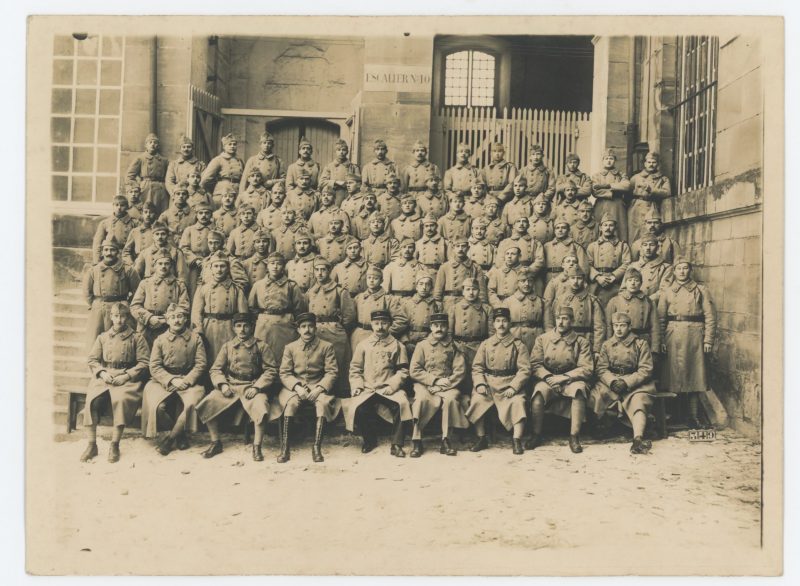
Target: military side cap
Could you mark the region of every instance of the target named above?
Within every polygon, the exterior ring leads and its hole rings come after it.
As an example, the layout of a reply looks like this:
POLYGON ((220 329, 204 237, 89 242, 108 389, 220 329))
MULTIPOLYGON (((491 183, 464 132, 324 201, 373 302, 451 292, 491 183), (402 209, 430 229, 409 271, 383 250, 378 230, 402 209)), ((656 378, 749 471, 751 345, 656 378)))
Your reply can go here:
POLYGON ((345 180, 350 180, 355 181, 360 183, 362 180, 361 176, 356 173, 351 172, 346 174, 345 180))
POLYGON ((279 261, 285 264, 286 260, 285 256, 281 253, 276 251, 269 254, 267 258, 267 261, 279 261))
POLYGON ((636 278, 640 280, 641 282, 642 278, 642 275, 640 271, 633 267, 629 267, 626 271, 624 276, 625 280, 632 278, 636 278))
POLYGON ((453 244, 469 244, 469 238, 466 236, 458 236, 453 239, 453 244))
POLYGON ((369 217, 369 222, 377 220, 382 222, 386 222, 387 217, 383 212, 376 210, 371 213, 369 217))
POLYGON ((177 314, 175 313, 180 313, 188 316, 190 312, 188 308, 179 304, 171 303, 167 308, 165 312, 166 316, 177 314))
POLYGON ((274 138, 272 134, 266 131, 259 136, 260 141, 264 141, 273 140, 274 142, 274 138))
POLYGON ((313 237, 308 230, 304 228, 300 228, 295 232, 293 241, 296 243, 303 240, 313 241, 313 237))
POLYGON ((470 184, 471 182, 471 186, 477 186, 486 187, 486 183, 483 178, 479 175, 472 178, 470 184))
POLYGON ((387 147, 385 140, 381 139, 376 139, 374 142, 374 148, 383 147, 387 147))
POLYGON ((422 225, 429 224, 438 224, 437 218, 430 212, 426 214, 422 220, 422 225))
POLYGON ((221 250, 213 253, 208 257, 208 261, 212 264, 216 262, 223 262, 230 265, 230 260, 227 254, 221 250))
POLYGON ((192 139, 186 135, 184 134, 179 137, 178 143, 180 146, 188 144, 188 145, 192 145, 194 144, 192 139))
POLYGON ((430 317, 430 323, 448 323, 449 321, 447 313, 433 313, 430 317))
POLYGON ((629 314, 624 312, 614 312, 612 315, 612 323, 624 323, 631 324, 631 318, 629 314))
POLYGON ((415 242, 413 239, 409 238, 404 238, 400 243, 400 247, 404 247, 408 245, 414 245, 415 247, 415 242))
POLYGON ((309 140, 305 137, 302 137, 299 142, 298 145, 298 147, 305 146, 303 145, 313 146, 309 140))
POLYGON ((515 224, 519 222, 523 221, 527 223, 530 223, 529 218, 526 216, 522 215, 518 217, 517 217, 514 222, 515 224))
POLYGON ((254 167, 249 171, 249 175, 252 176, 252 175, 263 176, 263 174, 259 168, 258 167, 254 167))
POLYGON ((606 149, 605 149, 602 156, 603 158, 608 157, 613 157, 615 160, 617 157, 616 155, 613 150, 614 149, 608 148, 606 149))
POLYGON ((566 269, 565 273, 567 277, 574 277, 576 276, 581 277, 585 277, 585 272, 578 266, 574 266, 566 269))
POLYGON ((518 278, 518 282, 527 279, 535 279, 537 276, 537 271, 530 266, 523 267, 517 272, 518 278))
POLYGON ((340 138, 335 141, 334 146, 334 147, 338 147, 342 146, 349 149, 349 145, 348 144, 344 139, 340 138))
POLYGON ((169 232, 169 230, 168 226, 161 222, 156 222, 152 225, 151 229, 152 233, 155 233, 159 231, 169 232))
POLYGON ((129 202, 126 196, 122 195, 115 195, 112 201, 114 203, 124 203, 129 206, 129 202))
POLYGON ((650 159, 657 161, 661 160, 660 159, 660 154, 654 151, 650 151, 646 154, 645 159, 651 158, 650 159))
POLYGON ((521 253, 521 248, 518 246, 513 245, 508 247, 507 247, 504 252, 504 253, 512 250, 516 250, 517 252, 521 253))
POLYGON ((213 230, 209 232, 207 236, 207 240, 217 240, 223 242, 227 239, 226 238, 225 235, 221 232, 217 230, 213 230))
POLYGON ((325 267, 331 270, 332 266, 332 263, 324 257, 320 256, 316 256, 313 262, 313 268, 320 267, 325 267))
POLYGON ((172 257, 169 249, 164 247, 163 247, 156 250, 152 257, 152 259, 154 262, 161 259, 167 259, 172 261, 172 257))
POLYGON ((250 204, 244 203, 246 204, 242 204, 237 211, 241 214, 248 211, 255 213, 255 208, 253 208, 250 204))
POLYGON ((377 265, 373 264, 369 264, 369 265, 366 270, 366 275, 377 275, 381 277, 383 277, 383 272, 381 268, 377 265))
POLYGON ((601 219, 601 224, 605 223, 606 222, 612 222, 616 224, 617 222, 616 218, 612 216, 608 213, 604 213, 601 219))
POLYGON ((659 241, 657 236, 653 234, 646 233, 645 232, 640 239, 640 243, 652 242, 658 244, 659 244, 659 241))
POLYGON ((511 316, 510 309, 506 307, 498 307, 492 310, 492 320, 499 317, 503 317, 510 320, 511 316))
POLYGON ((530 151, 531 153, 536 152, 543 153, 543 148, 541 145, 537 144, 534 145, 530 147, 530 151))
POLYGON ((548 201, 544 193, 540 193, 536 195, 536 196, 533 200, 533 204, 540 203, 548 203, 548 201))
POLYGON ((142 206, 142 210, 148 210, 154 213, 154 214, 157 213, 158 209, 153 202, 145 202, 142 206))
POLYGON ((568 226, 566 227, 570 227, 570 223, 566 217, 562 215, 555 218, 553 223, 554 227, 562 224, 568 226))
POLYGON ((401 196, 401 202, 407 201, 408 200, 414 202, 416 205, 416 200, 415 196, 413 192, 409 192, 404 194, 401 196))
POLYGON ((211 211, 214 209, 209 204, 205 202, 201 202, 195 206, 195 212, 204 211, 211 211))
POLYGON ((496 142, 492 144, 492 150, 505 150, 505 148, 504 144, 499 142, 496 142))
POLYGON ((523 183, 527 184, 527 177, 523 174, 518 174, 514 179, 513 183, 523 183))
POLYGON ((419 149, 417 148, 422 148, 427 150, 427 146, 423 141, 419 140, 417 140, 412 146, 412 150, 419 149))
POLYGON ((145 142, 147 142, 153 140, 159 141, 159 137, 154 133, 149 133, 145 138, 145 142))
POLYGON ((243 322, 250 323, 254 322, 254 316, 249 313, 235 313, 232 318, 232 323, 234 324, 243 322))
POLYGON ((562 265, 565 259, 571 258, 577 261, 578 259, 577 255, 576 254, 572 252, 567 252, 562 259, 562 265))
POLYGON ((113 247, 119 250, 121 247, 118 241, 113 234, 108 234, 102 242, 101 247, 113 247))
POLYGON ((285 192, 286 188, 285 183, 283 180, 278 180, 273 184, 272 189, 273 192, 277 191, 281 191, 285 192))
POLYGON ((256 231, 254 237, 254 241, 270 241, 271 237, 270 233, 264 229, 260 229, 256 231))
POLYGON ((584 209, 593 210, 593 207, 591 203, 587 200, 582 200, 584 201, 581 201, 578 207, 580 209, 584 209))
POLYGON ((661 221, 662 219, 659 210, 655 208, 651 208, 647 214, 646 214, 644 219, 647 220, 657 220, 661 221))
POLYGON ((228 133, 221 138, 222 145, 226 145, 233 142, 238 142, 238 141, 235 135, 231 133, 228 133))
POLYGON ((433 281, 434 279, 433 275, 426 269, 421 269, 416 272, 415 278, 415 283, 418 283, 422 281, 427 280, 433 281))
POLYGON ((467 277, 461 283, 462 287, 467 287, 467 286, 475 288, 479 288, 479 282, 477 278, 471 277, 467 277))
POLYGON ((174 193, 179 191, 188 192, 189 186, 189 182, 184 180, 179 183, 178 183, 173 192, 174 193))
POLYGON ((488 227, 489 223, 489 222, 485 217, 481 216, 477 218, 472 222, 472 227, 477 227, 475 226, 484 227, 488 227))
POLYGON ((580 157, 575 153, 569 153, 566 157, 566 162, 572 161, 573 160, 580 161, 580 157))
POLYGON ((572 319, 574 319, 574 311, 572 307, 568 306, 561 306, 557 308, 556 316, 560 316, 564 315, 568 316, 572 319))
POLYGON ((565 189, 568 188, 577 189, 577 185, 576 184, 572 179, 568 179, 565 183, 565 189))
POLYGON ((334 193, 334 189, 332 185, 329 183, 327 183, 321 187, 320 192, 322 194, 332 194, 334 193))
POLYGON ((676 267, 680 264, 687 264, 692 267, 692 264, 689 258, 683 255, 678 255, 680 256, 676 256, 673 260, 673 266, 676 267))
POLYGON ((499 202, 498 198, 492 195, 487 195, 484 200, 484 206, 488 206, 488 205, 492 204, 499 207, 499 202))
POLYGON ((305 322, 310 322, 316 325, 317 317, 314 313, 310 312, 305 312, 297 315, 295 319, 296 324, 299 325, 305 322))
POLYGON ((125 187, 126 191, 129 190, 134 190, 141 191, 141 186, 135 181, 129 181, 125 183, 125 187))
POLYGON ((371 321, 383 320, 386 321, 392 321, 392 316, 390 312, 385 310, 376 310, 371 312, 370 317, 371 321))

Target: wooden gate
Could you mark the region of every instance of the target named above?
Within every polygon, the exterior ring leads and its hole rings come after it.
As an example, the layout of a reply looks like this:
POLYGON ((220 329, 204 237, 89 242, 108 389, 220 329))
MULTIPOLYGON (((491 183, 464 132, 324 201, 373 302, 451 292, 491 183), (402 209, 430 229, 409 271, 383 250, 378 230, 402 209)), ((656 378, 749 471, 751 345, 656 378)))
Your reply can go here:
POLYGON ((220 134, 222 119, 220 104, 220 99, 214 95, 191 85, 189 85, 189 106, 188 110, 190 114, 188 122, 187 135, 195 142, 195 155, 199 160, 208 162, 221 151, 220 134))
POLYGON ((491 148, 494 143, 503 143, 506 149, 506 159, 520 167, 527 164, 529 148, 537 144, 543 147, 545 161, 557 174, 564 173, 566 154, 575 152, 580 156, 582 170, 592 169, 591 152, 591 130, 590 113, 513 108, 510 113, 505 108, 499 118, 494 108, 478 108, 446 107, 433 116, 431 128, 431 157, 444 170, 455 164, 457 147, 461 143, 469 144, 472 150, 471 164, 484 168, 491 160, 491 148))

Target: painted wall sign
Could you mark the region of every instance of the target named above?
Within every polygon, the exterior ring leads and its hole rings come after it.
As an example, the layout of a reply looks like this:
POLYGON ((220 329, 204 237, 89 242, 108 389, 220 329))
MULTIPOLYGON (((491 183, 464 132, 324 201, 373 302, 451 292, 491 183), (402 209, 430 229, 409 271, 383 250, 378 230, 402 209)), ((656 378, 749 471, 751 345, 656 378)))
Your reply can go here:
POLYGON ((432 81, 432 75, 430 68, 400 65, 374 65, 366 64, 364 70, 364 91, 430 92, 432 81))

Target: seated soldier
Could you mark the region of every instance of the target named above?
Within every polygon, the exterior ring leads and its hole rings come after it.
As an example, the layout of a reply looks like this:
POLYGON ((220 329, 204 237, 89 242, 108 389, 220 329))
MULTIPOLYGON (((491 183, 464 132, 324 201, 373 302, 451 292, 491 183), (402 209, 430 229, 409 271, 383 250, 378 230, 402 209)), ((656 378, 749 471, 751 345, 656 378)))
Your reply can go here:
POLYGON ((234 422, 239 423, 242 417, 242 410, 250 417, 255 427, 252 455, 254 461, 263 461, 262 444, 269 408, 266 391, 278 378, 276 361, 267 344, 253 337, 253 316, 248 313, 236 313, 232 319, 235 336, 225 343, 216 358, 209 372, 214 389, 197 404, 196 410, 200 419, 208 428, 211 444, 203 453, 203 458, 212 458, 224 450, 219 434, 219 416, 235 407, 234 422))
POLYGON ((357 240, 350 241, 345 249, 346 258, 341 262, 334 266, 331 276, 333 280, 345 289, 353 298, 361 292, 366 289, 366 272, 368 265, 362 255, 362 249, 361 242, 357 240))
POLYGON ((433 215, 429 213, 422 219, 423 233, 422 237, 416 242, 416 258, 431 271, 438 271, 438 269, 448 256, 448 249, 446 241, 438 232, 438 227, 437 218, 433 215))
POLYGON ((342 214, 343 217, 338 217, 333 215, 329 216, 328 228, 328 232, 317 239, 316 244, 320 255, 334 265, 345 259, 347 245, 357 239, 350 234, 343 231, 344 223, 342 218, 346 219, 346 215, 342 214))
POLYGON ((416 276, 420 270, 425 268, 415 259, 415 242, 409 239, 405 239, 400 245, 400 254, 383 269, 383 285, 388 294, 403 297, 410 297, 414 295, 415 289, 416 276))
POLYGON ((427 337, 430 332, 430 319, 433 314, 442 312, 441 303, 432 295, 433 277, 424 269, 417 272, 415 276, 415 291, 414 295, 401 301, 401 305, 408 320, 408 332, 403 338, 408 354, 412 355, 416 344, 427 337))
POLYGON ((466 429, 469 424, 461 404, 459 387, 466 375, 466 364, 463 353, 458 348, 449 335, 448 316, 442 312, 430 315, 430 334, 416 345, 411 359, 410 372, 415 394, 412 410, 414 422, 411 457, 420 457, 423 452, 422 433, 426 425, 440 409, 442 413, 442 433, 440 453, 454 457, 456 453, 449 440, 449 431, 451 427, 466 429))
POLYGON ((255 222, 255 211, 250 205, 241 205, 238 214, 240 222, 229 234, 226 245, 226 250, 229 255, 234 256, 243 261, 250 257, 255 252, 254 247, 254 239, 260 228, 255 222))
POLYGON ((353 432, 356 424, 359 428, 363 439, 362 453, 370 453, 378 444, 374 425, 376 414, 393 424, 390 454, 397 457, 405 457, 403 423, 412 419, 410 404, 403 386, 408 378, 408 359, 405 347, 390 333, 392 314, 384 310, 372 311, 370 318, 372 334, 357 345, 350 366, 350 377, 351 397, 341 401, 347 430, 353 432))
POLYGON ((199 335, 188 328, 189 320, 189 308, 171 304, 166 311, 168 330, 154 340, 149 364, 151 378, 144 387, 141 425, 144 438, 157 437, 159 420, 171 430, 155 448, 162 455, 167 456, 176 445, 181 451, 189 448, 187 431, 197 429, 195 407, 205 394, 205 387, 199 382, 207 367, 207 358, 203 342, 199 335))
POLYGON ((331 423, 337 416, 341 408, 339 399, 333 394, 333 388, 338 376, 337 360, 333 345, 317 337, 317 327, 316 316, 312 313, 302 313, 297 316, 296 320, 299 338, 285 346, 280 366, 280 376, 281 388, 276 400, 272 403, 270 411, 270 420, 281 419, 281 450, 277 460, 280 464, 290 460, 290 435, 291 423, 301 404, 306 403, 314 406, 316 414, 316 426, 315 439, 312 449, 312 460, 321 463, 324 459, 321 450, 325 422, 331 423))
POLYGON ((374 212, 370 215, 369 222, 370 232, 369 236, 362 241, 363 254, 368 263, 383 267, 389 264, 399 253, 399 243, 396 239, 392 238, 387 229, 388 224, 386 215, 381 212, 374 212))
POLYGON ((591 391, 589 399, 591 408, 599 419, 609 415, 626 419, 633 429, 633 443, 630 450, 632 454, 647 454, 652 444, 644 436, 648 414, 653 403, 652 394, 657 391, 651 379, 653 374, 653 363, 649 344, 631 332, 631 317, 625 312, 614 312, 611 318, 613 332, 613 336, 603 343, 597 362, 597 374, 598 380, 591 391))
POLYGON ((493 323, 495 334, 480 344, 472 364, 473 391, 469 408, 465 414, 476 427, 477 441, 469 450, 476 453, 489 447, 485 429, 485 416, 492 406, 496 408, 499 419, 507 430, 513 430, 512 449, 515 456, 523 453, 522 437, 526 418, 525 399, 524 391, 530 375, 530 359, 528 351, 524 344, 510 333, 510 311, 505 307, 499 307, 492 310, 493 323))
POLYGON ((526 443, 526 449, 533 449, 540 444, 545 409, 549 413, 570 419, 570 434, 569 445, 572 452, 576 454, 582 452, 579 436, 582 424, 585 418, 586 403, 589 391, 588 385, 593 373, 593 360, 588 341, 583 336, 579 336, 572 328, 574 313, 571 307, 559 306, 555 313, 556 326, 536 339, 531 357, 531 368, 536 381, 533 391, 531 408, 532 416, 531 436, 526 443))
POLYGON ((113 431, 107 460, 113 464, 120 459, 119 445, 125 425, 130 425, 142 399, 142 389, 147 372, 149 349, 145 340, 128 326, 129 311, 127 305, 120 303, 110 304, 109 315, 111 326, 97 337, 88 357, 88 365, 92 375, 87 392, 84 413, 84 424, 87 429, 88 445, 80 458, 81 462, 86 462, 97 456, 97 426, 102 415, 109 411, 113 417, 113 431))
POLYGON ((317 255, 312 251, 312 241, 313 237, 309 231, 305 228, 295 232, 294 243, 295 254, 293 258, 286 263, 286 272, 289 279, 297 284, 304 293, 312 284, 314 279, 313 264, 317 255))
POLYGON ((415 197, 413 193, 403 195, 401 199, 401 213, 390 222, 390 231, 393 237, 401 242, 405 239, 410 239, 415 242, 422 236, 422 217, 417 210, 417 205, 415 197))
POLYGON ((531 352, 536 338, 543 333, 544 313, 544 303, 541 297, 537 296, 534 291, 536 275, 527 267, 518 273, 517 290, 503 301, 503 305, 509 308, 511 315, 511 333, 524 343, 529 352, 531 352))

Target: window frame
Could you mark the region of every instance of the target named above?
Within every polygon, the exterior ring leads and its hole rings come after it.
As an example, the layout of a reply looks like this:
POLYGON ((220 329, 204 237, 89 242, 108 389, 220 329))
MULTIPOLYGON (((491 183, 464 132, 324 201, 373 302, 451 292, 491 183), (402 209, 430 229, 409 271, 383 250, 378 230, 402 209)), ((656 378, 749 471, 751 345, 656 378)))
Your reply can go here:
POLYGON ((499 51, 493 50, 484 46, 469 44, 471 45, 461 45, 449 47, 441 52, 441 73, 439 85, 440 93, 440 107, 457 108, 499 108, 500 96, 500 71, 502 55, 499 51), (493 104, 490 106, 478 106, 471 104, 472 89, 471 84, 472 78, 472 54, 476 52, 481 53, 491 56, 494 61, 494 67, 493 92, 492 98, 493 104), (447 58, 451 55, 463 52, 468 52, 467 105, 446 105, 447 58))

